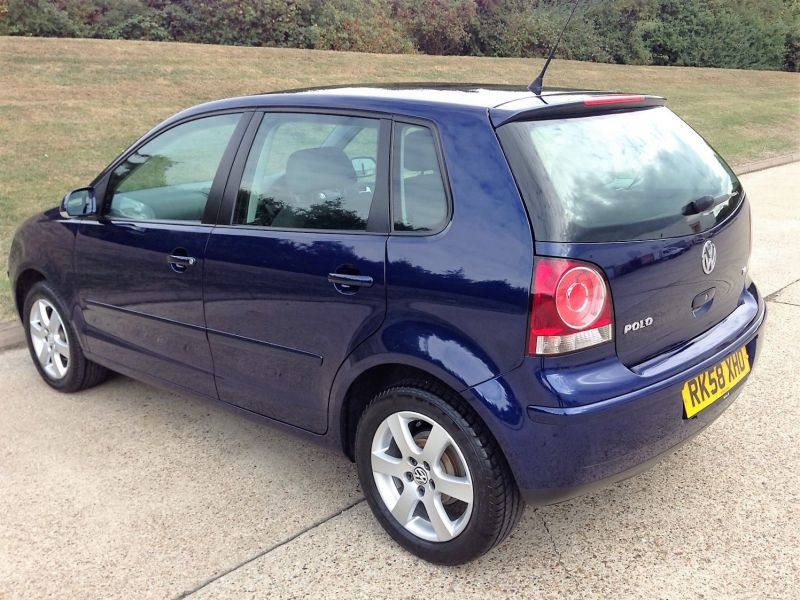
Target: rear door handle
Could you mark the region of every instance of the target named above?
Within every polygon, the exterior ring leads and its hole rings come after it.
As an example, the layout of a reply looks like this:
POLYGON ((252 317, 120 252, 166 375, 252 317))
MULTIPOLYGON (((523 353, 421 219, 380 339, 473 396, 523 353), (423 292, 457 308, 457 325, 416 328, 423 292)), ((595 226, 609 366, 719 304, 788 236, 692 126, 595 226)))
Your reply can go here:
POLYGON ((343 273, 328 273, 328 281, 335 286, 342 286, 351 288, 356 287, 364 287, 368 288, 373 286, 374 282, 371 276, 349 274, 343 273))

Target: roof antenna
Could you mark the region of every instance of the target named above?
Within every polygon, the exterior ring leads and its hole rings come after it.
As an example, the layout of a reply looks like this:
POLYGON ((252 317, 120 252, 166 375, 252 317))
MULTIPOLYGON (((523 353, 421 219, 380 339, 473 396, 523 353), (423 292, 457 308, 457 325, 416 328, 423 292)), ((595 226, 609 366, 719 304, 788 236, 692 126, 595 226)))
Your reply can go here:
POLYGON ((582 0, 576 0, 568 17, 561 31, 558 36, 556 41, 551 48, 545 63, 537 77, 528 85, 528 90, 538 96, 541 95, 543 83, 543 78, 547 69, 560 42, 561 38, 578 6, 582 0))

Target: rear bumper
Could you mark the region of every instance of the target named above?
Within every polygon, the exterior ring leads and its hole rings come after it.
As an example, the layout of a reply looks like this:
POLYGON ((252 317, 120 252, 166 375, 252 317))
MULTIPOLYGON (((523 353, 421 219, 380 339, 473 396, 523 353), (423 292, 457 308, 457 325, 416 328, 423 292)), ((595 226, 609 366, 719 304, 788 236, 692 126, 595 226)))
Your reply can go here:
MULTIPOLYGON (((600 459, 610 455, 609 459, 592 465, 581 459, 567 478, 557 478, 567 483, 564 487, 546 487, 524 488, 520 490, 526 502, 533 505, 548 505, 564 501, 637 475, 648 469, 692 439, 726 410, 742 391, 742 382, 723 399, 719 400, 692 419, 683 419, 681 404, 677 415, 670 411, 662 417, 673 427, 642 422, 641 415, 624 413, 609 407, 584 427, 565 424, 571 431, 562 430, 556 434, 559 439, 549 446, 555 452, 585 452, 585 456, 600 459), (583 436, 579 444, 567 442, 566 437, 583 436), (683 422, 678 425, 678 418, 683 422)), ((657 411, 653 414, 656 420, 663 411, 657 411)), ((676 393, 680 405, 680 387, 676 393)))
MULTIPOLYGON (((539 394, 548 385, 526 385, 522 376, 512 373, 472 389, 484 405, 498 407, 500 397, 506 407, 519 407, 519 419, 509 419, 512 411, 506 410, 503 425, 493 430, 504 451, 524 498, 531 504, 549 504, 565 500, 604 485, 628 478, 648 468, 664 455, 686 442, 719 417, 739 396, 747 378, 728 393, 690 419, 685 419, 681 391, 686 380, 715 364, 741 347, 746 345, 752 370, 758 361, 766 310, 763 299, 757 298, 757 315, 743 328, 727 333, 724 344, 718 344, 698 362, 687 363, 683 369, 662 378, 641 377, 647 384, 601 401, 575 406, 545 406, 532 401, 530 390, 535 388, 539 394)), ((583 381, 580 373, 571 381, 573 397, 579 396, 583 381)), ((562 373, 560 382, 567 376, 562 373)))

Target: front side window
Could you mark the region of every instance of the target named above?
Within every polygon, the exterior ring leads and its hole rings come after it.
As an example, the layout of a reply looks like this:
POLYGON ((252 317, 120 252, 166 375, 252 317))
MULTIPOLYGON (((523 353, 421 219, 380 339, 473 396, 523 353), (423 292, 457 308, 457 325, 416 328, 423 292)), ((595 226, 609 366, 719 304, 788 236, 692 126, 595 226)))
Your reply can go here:
POLYGON ((172 220, 194 222, 200 222, 214 178, 225 150, 240 118, 240 114, 226 114, 198 119, 174 127, 161 134, 138 149, 112 172, 109 187, 111 198, 108 216, 146 221, 172 220))
POLYGON ((342 230, 366 231, 375 190, 378 158, 380 120, 360 117, 313 114, 285 114, 267 113, 263 118, 246 163, 233 217, 234 224, 290 229, 342 230))
POLYGON ((410 231, 429 232, 441 229, 447 217, 447 200, 433 133, 429 128, 416 125, 398 123, 395 130, 393 190, 393 226, 395 231, 410 231))

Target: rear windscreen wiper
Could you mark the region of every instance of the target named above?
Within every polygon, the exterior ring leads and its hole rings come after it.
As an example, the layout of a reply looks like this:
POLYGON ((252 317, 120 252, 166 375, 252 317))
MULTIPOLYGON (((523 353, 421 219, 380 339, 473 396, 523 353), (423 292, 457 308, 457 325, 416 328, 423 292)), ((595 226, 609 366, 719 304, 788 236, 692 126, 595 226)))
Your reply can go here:
POLYGON ((730 193, 726 193, 718 196, 705 195, 689 203, 682 208, 682 214, 686 216, 706 212, 712 209, 713 207, 723 203, 738 195, 738 190, 730 193))

